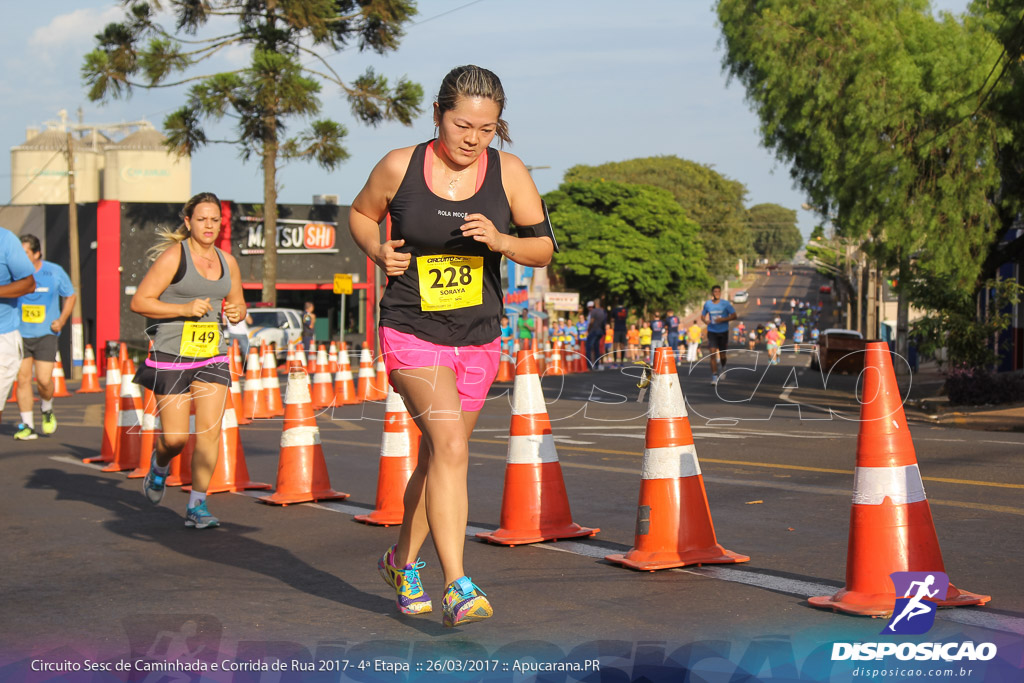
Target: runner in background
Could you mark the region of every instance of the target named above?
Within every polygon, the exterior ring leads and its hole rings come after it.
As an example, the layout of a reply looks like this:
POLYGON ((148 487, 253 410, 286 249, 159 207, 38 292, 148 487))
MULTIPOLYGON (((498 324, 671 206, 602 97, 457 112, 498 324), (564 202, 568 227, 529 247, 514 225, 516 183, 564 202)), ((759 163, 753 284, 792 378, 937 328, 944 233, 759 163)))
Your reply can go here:
POLYGON ((690 363, 696 362, 698 358, 698 352, 701 341, 701 329, 697 320, 694 320, 690 327, 686 331, 687 350, 686 361, 690 363))
POLYGON ((707 326, 711 368, 712 375, 711 384, 716 385, 719 379, 719 364, 724 372, 727 361, 726 352, 729 341, 729 322, 736 319, 737 315, 735 310, 730 302, 721 298, 721 286, 715 285, 711 291, 711 299, 705 302, 701 314, 701 319, 707 326))
POLYGON ((640 333, 635 323, 632 323, 627 333, 627 358, 629 362, 634 362, 640 359, 640 333))
POLYGON ((680 344, 680 334, 681 322, 678 316, 675 315, 673 310, 670 309, 665 320, 668 346, 672 349, 673 355, 678 363, 681 359, 679 356, 678 351, 680 344))
POLYGON ((17 400, 21 421, 13 438, 21 440, 36 439, 33 405, 32 375, 34 366, 42 416, 41 432, 45 435, 52 435, 57 429, 57 420, 53 411, 53 395, 54 391, 53 372, 57 355, 59 334, 72 314, 76 296, 69 277, 59 265, 42 259, 40 241, 35 235, 25 234, 20 239, 24 251, 35 269, 36 290, 19 298, 20 312, 19 331, 22 337, 23 357, 18 374, 17 400))
POLYGON ((509 320, 508 316, 502 314, 500 322, 501 346, 502 353, 512 358, 514 363, 513 348, 513 330, 509 320))
POLYGON ((315 326, 316 316, 314 312, 314 305, 310 300, 304 303, 304 312, 302 316, 302 343, 306 353, 313 348, 315 335, 315 326))
POLYGON ((530 315, 530 311, 528 306, 524 306, 521 311, 516 324, 520 350, 530 350, 534 349, 533 342, 535 331, 535 322, 530 315))
POLYGON ((654 362, 654 357, 657 349, 666 345, 666 336, 665 323, 661 316, 660 311, 654 311, 650 324, 651 330, 651 353, 648 361, 652 366, 654 362))
POLYGON ((591 369, 598 369, 601 358, 601 353, 607 317, 606 313, 602 307, 600 297, 588 303, 589 314, 586 341, 587 356, 591 369))
POLYGON ((628 309, 620 304, 615 306, 611 310, 611 318, 613 329, 613 336, 611 348, 614 354, 613 358, 616 363, 621 364, 624 362, 624 358, 628 343, 627 334, 628 309))
POLYGON ((650 354, 652 337, 652 330, 649 322, 645 320, 642 323, 639 332, 639 336, 638 340, 640 348, 640 356, 638 360, 649 358, 650 354))
POLYGON ((18 297, 33 292, 36 286, 34 278, 35 269, 15 234, 4 228, 0 228, 0 401, 6 401, 9 395, 22 361, 22 347, 19 325, 21 310, 18 304, 18 297))

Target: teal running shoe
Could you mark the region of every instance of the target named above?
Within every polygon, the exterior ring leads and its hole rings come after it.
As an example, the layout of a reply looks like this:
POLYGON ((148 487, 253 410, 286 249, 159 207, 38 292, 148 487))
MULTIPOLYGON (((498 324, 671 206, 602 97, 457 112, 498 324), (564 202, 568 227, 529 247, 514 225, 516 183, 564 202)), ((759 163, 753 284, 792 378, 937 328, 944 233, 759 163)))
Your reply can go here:
POLYGON ((468 576, 463 576, 449 584, 442 601, 443 623, 444 627, 452 627, 485 619, 493 616, 493 609, 486 597, 484 592, 477 587, 468 576))
POLYGON ((396 604, 399 611, 404 614, 424 614, 432 611, 432 603, 430 598, 423 590, 419 574, 419 570, 426 566, 424 561, 418 559, 414 564, 408 564, 401 570, 394 565, 394 553, 395 547, 393 544, 378 561, 378 568, 386 583, 396 590, 397 597, 396 604))
POLYGON ((148 499, 155 505, 160 503, 165 492, 166 480, 167 474, 158 474, 155 468, 156 464, 156 454, 155 450, 151 456, 150 469, 143 480, 143 490, 148 499))
POLYGON ((192 507, 187 509, 185 524, 186 527, 192 527, 200 529, 219 526, 219 519, 208 512, 206 505, 205 500, 192 507))

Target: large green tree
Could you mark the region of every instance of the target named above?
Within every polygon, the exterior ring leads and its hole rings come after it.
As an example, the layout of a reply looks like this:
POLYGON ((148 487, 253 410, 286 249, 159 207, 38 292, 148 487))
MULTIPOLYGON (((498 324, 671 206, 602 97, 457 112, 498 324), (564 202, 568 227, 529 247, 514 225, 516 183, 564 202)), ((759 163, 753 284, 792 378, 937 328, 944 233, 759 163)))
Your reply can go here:
MULTIPOLYGON (((1007 131, 978 103, 999 48, 987 32, 948 17, 935 19, 926 0, 718 0, 717 9, 726 48, 724 67, 746 87, 747 97, 760 119, 763 142, 791 167, 791 174, 818 212, 831 219, 841 235, 861 240, 865 251, 883 267, 900 267, 899 282, 909 281, 911 265, 922 276, 958 287, 973 287, 998 222, 992 201, 1000 180, 996 156, 999 143, 1007 139, 1007 131)), ((905 351, 907 300, 901 287, 898 344, 905 351)))
POLYGON ((752 235, 747 225, 747 216, 744 204, 747 191, 742 183, 725 177, 707 166, 673 156, 659 156, 593 166, 577 165, 566 171, 565 182, 603 180, 648 185, 669 190, 688 216, 700 226, 700 236, 707 254, 708 272, 719 278, 733 276, 738 259, 747 259, 752 253, 752 235))
POLYGON ((803 238, 797 226, 797 211, 772 203, 764 203, 753 206, 747 211, 749 228, 753 234, 753 249, 761 256, 766 258, 771 262, 781 259, 790 259, 803 246, 803 238))
POLYGON ((591 296, 613 297, 624 305, 641 308, 648 306, 681 306, 709 288, 710 279, 705 268, 705 254, 698 238, 698 225, 688 218, 670 193, 658 188, 614 182, 568 182, 545 196, 555 233, 561 249, 553 258, 554 275, 567 287, 591 296))
POLYGON ((422 87, 403 78, 392 84, 371 69, 349 81, 338 73, 328 58, 350 43, 381 54, 397 50, 403 27, 417 11, 413 0, 122 0, 127 12, 123 22, 109 24, 96 38, 98 46, 86 56, 81 72, 93 101, 129 96, 135 88, 151 89, 191 84, 184 105, 166 118, 164 125, 170 149, 187 156, 211 141, 237 144, 244 160, 256 156, 262 161, 265 248, 262 297, 264 302, 276 302, 277 167, 283 160, 310 159, 331 170, 349 156, 343 144, 346 128, 333 120, 315 118, 320 110, 321 81, 338 87, 347 98, 354 118, 371 126, 391 119, 409 125, 421 109, 422 87), (241 45, 251 49, 250 64, 237 70, 212 74, 195 74, 196 69, 228 47, 241 45), (234 121, 234 137, 228 140, 210 139, 203 123, 226 118, 234 121), (203 34, 211 20, 226 17, 236 22, 235 29, 222 33, 222 20, 213 36, 203 34), (291 137, 285 136, 288 123, 294 119, 310 120, 308 128, 291 137), (173 30, 158 23, 158 13, 166 7, 174 18, 173 30))

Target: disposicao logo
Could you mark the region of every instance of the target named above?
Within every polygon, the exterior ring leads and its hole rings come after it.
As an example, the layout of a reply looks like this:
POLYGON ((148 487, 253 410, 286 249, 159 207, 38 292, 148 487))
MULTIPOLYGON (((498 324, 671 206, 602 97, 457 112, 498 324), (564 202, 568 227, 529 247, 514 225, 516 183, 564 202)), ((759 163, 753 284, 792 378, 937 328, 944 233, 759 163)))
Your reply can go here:
MULTIPOLYGON (((949 585, 948 576, 942 572, 895 572, 890 575, 894 584, 897 597, 892 615, 880 635, 919 635, 928 632, 934 624, 937 607, 934 600, 946 597, 949 585)), ((969 641, 963 643, 951 642, 913 642, 833 643, 832 661, 847 660, 879 660, 892 655, 900 660, 937 661, 989 661, 997 655, 997 646, 992 643, 977 643, 969 641)))
POLYGON ((948 591, 949 583, 948 576, 942 572, 894 572, 890 575, 894 584, 897 597, 893 613, 882 634, 918 635, 928 632, 933 626, 937 608, 932 599, 945 597, 948 591))

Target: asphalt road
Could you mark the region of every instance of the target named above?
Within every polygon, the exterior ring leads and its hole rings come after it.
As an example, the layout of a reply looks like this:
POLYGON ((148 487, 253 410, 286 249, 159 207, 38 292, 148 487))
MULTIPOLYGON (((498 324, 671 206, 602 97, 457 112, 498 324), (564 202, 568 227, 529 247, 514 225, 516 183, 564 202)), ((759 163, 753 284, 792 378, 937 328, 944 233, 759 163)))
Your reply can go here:
MULTIPOLYGON (((634 544, 647 404, 638 398, 634 368, 543 379, 543 386, 574 521, 601 530, 595 537, 507 548, 468 539, 465 566, 495 604, 494 618, 458 629, 443 629, 439 614, 401 617, 376 569, 377 558, 396 539, 397 530, 354 523, 352 516, 374 508, 384 405, 351 406, 321 414, 318 420, 332 486, 351 495, 346 501, 281 507, 257 504, 249 494, 214 494, 209 508, 222 519, 222 527, 199 532, 182 526, 186 496, 172 489, 155 508, 142 495, 139 481, 80 462, 100 449, 101 395, 77 396, 59 401, 60 430, 34 442, 13 442, 10 412, 0 427, 4 558, 0 581, 5 617, 0 624, 0 680, 383 680, 682 680, 687 669, 693 680, 854 680, 856 662, 830 662, 834 642, 879 641, 884 622, 809 608, 806 597, 833 593, 844 585, 858 414, 856 377, 831 378, 824 386, 802 356, 784 356, 782 365, 767 367, 763 358, 736 355, 717 388, 705 366, 681 367, 680 375, 718 541, 729 550, 751 556, 750 563, 638 572, 605 562, 605 554, 627 551, 634 544), (142 671, 32 671, 47 664, 151 660, 249 663, 255 670, 197 674, 142 671), (601 670, 533 674, 530 664, 601 660, 601 670)), ((905 640, 994 642, 1001 654, 968 680, 1020 680, 1024 642, 1024 595, 1020 571, 1024 435, 967 431, 911 422, 911 430, 947 572, 958 588, 993 596, 989 606, 941 610, 930 633, 905 640)), ((470 445, 470 533, 498 528, 508 439, 510 385, 495 385, 470 445)), ((275 484, 282 423, 273 420, 241 427, 246 459, 253 480, 275 484)), ((816 286, 812 275, 776 275, 751 289, 752 304, 739 309, 745 322, 770 314, 754 306, 759 286, 789 294, 816 286)), ((439 604, 441 575, 428 542, 423 582, 439 604)))

